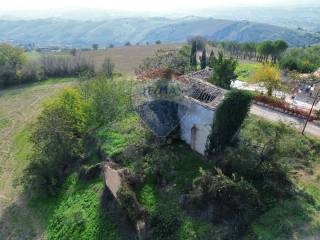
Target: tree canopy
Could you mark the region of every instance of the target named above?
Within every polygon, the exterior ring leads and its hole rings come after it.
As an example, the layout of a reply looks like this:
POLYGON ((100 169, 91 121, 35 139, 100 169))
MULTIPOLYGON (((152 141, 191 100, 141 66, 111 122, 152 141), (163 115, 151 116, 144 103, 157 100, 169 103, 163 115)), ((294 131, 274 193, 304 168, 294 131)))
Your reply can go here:
POLYGON ((212 83, 218 86, 226 89, 230 89, 231 81, 231 80, 235 79, 236 75, 235 74, 235 70, 238 63, 236 60, 231 57, 229 58, 224 57, 223 53, 219 52, 218 58, 213 61, 211 66, 213 69, 213 74, 209 80, 212 83))
POLYGON ((281 88, 282 85, 281 82, 280 70, 276 67, 268 64, 265 64, 259 68, 252 76, 250 80, 252 82, 259 83, 263 83, 263 84, 267 90, 267 95, 272 96, 273 91, 281 88))

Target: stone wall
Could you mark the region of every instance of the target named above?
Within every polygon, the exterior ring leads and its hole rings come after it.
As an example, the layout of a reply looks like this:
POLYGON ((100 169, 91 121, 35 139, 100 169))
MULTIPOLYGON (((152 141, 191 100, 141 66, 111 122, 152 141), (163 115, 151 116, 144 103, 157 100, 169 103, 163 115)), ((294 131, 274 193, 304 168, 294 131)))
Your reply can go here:
POLYGON ((215 110, 209 107, 204 105, 199 102, 194 100, 191 100, 183 103, 187 108, 187 112, 183 111, 179 111, 178 113, 180 120, 180 131, 181 139, 191 146, 192 149, 203 155, 205 154, 206 144, 209 133, 210 134, 215 112, 215 110))
POLYGON ((105 183, 115 198, 117 198, 117 193, 120 188, 123 181, 123 171, 125 170, 119 169, 112 163, 106 163, 104 167, 104 171, 105 183))

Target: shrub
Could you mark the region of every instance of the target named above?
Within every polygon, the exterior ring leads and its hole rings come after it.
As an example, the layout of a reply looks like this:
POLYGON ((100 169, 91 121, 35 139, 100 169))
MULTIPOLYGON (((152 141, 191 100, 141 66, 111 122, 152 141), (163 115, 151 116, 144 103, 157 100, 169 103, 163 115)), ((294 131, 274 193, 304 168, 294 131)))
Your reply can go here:
POLYGON ((31 158, 31 164, 26 168, 23 180, 26 186, 30 186, 34 190, 39 192, 54 193, 64 180, 70 166, 78 162, 83 153, 83 138, 86 132, 86 120, 85 106, 82 97, 77 89, 71 88, 67 88, 59 96, 45 103, 43 111, 34 126, 31 138, 34 152, 31 158))
POLYGON ((132 87, 133 83, 128 80, 119 78, 111 80, 107 79, 104 77, 100 77, 88 83, 83 84, 81 89, 84 96, 89 100, 91 105, 90 112, 90 120, 92 125, 96 125, 100 126, 125 117, 131 111, 132 107, 131 101, 132 87))
POLYGON ((28 61, 27 63, 23 65, 21 70, 19 74, 19 78, 21 82, 30 82, 39 81, 45 79, 45 76, 43 68, 42 68, 40 63, 37 61, 28 61))
POLYGON ((166 210, 168 209, 163 209, 163 210, 158 211, 153 215, 152 216, 150 224, 152 232, 153 239, 160 240, 173 240, 177 239, 177 233, 180 226, 181 225, 181 221, 175 212, 166 210))
MULTIPOLYGON (((273 97, 262 95, 255 95, 254 98, 255 101, 266 104, 272 107, 280 109, 285 112, 296 115, 300 117, 307 118, 309 117, 309 112, 302 109, 300 109, 296 107, 292 108, 286 101, 273 97)), ((309 120, 311 121, 315 120, 320 117, 315 116, 317 115, 316 114, 312 114, 309 120)))
POLYGON ((277 198, 275 199, 284 198, 290 196, 293 192, 294 188, 292 183, 289 177, 289 171, 287 167, 281 163, 281 159, 275 156, 275 151, 272 147, 271 151, 267 151, 260 154, 249 147, 247 146, 241 145, 236 149, 227 149, 223 165, 221 166, 224 170, 224 171, 228 176, 232 176, 232 174, 237 174, 238 176, 242 176, 248 181, 254 185, 262 193, 268 193, 269 198, 277 198), (267 156, 261 155, 262 154, 268 155, 267 156))
POLYGON ((233 139, 235 135, 239 130, 241 126, 249 111, 252 97, 250 93, 245 91, 237 90, 233 90, 227 93, 225 98, 218 108, 215 114, 215 118, 212 125, 212 131, 208 138, 206 150, 207 154, 224 150, 226 146, 230 144, 233 139))
POLYGON ((282 87, 280 70, 278 68, 271 65, 265 64, 258 68, 251 77, 249 81, 257 83, 262 83, 267 90, 267 95, 272 96, 274 90, 278 90, 282 87))
POLYGON ((242 223, 246 224, 256 216, 261 209, 261 204, 258 192, 251 184, 242 178, 236 180, 235 177, 232 179, 225 175, 223 173, 220 169, 216 169, 216 174, 214 175, 209 172, 201 172, 201 176, 194 179, 193 188, 190 195, 192 202, 199 202, 206 206, 212 204, 215 206, 214 219, 219 221, 232 218, 236 218, 242 223))

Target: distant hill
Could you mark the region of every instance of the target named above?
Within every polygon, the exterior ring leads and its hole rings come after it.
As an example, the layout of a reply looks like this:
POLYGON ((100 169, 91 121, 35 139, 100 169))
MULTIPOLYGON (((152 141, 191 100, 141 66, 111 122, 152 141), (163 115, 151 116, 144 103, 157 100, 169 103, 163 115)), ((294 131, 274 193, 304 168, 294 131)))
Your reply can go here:
POLYGON ((87 21, 60 19, 17 20, 0 20, 0 42, 8 41, 19 44, 34 43, 42 45, 66 45, 78 47, 87 47, 94 43, 98 43, 101 46, 106 46, 110 44, 121 45, 129 41, 133 44, 160 41, 169 43, 176 42, 184 42, 188 37, 196 35, 201 35, 213 40, 255 41, 284 39, 292 46, 301 46, 320 43, 320 35, 261 23, 257 23, 246 21, 241 21, 221 20, 212 18, 186 17, 177 19, 161 18, 144 18, 133 17, 129 18, 112 18, 100 21, 87 21))

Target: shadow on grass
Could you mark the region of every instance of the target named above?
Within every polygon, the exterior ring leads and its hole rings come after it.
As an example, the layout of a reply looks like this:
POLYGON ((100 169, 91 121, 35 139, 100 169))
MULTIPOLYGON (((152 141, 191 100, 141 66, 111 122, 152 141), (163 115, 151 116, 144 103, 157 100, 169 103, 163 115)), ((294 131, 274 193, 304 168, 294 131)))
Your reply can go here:
POLYGON ((108 188, 105 187, 101 196, 100 202, 101 208, 100 214, 103 221, 100 222, 102 229, 106 222, 107 222, 111 220, 113 224, 117 226, 122 238, 122 239, 129 240, 135 240, 137 239, 137 235, 135 229, 126 217, 126 214, 120 208, 118 203, 108 188))
POLYGON ((20 198, 3 210, 3 211, 0 217, 0 239, 3 240, 15 239, 24 240, 36 239, 43 234, 44 230, 41 223, 33 210, 28 206, 30 201, 25 195, 21 195, 20 198))
POLYGON ((314 222, 314 216, 320 209, 320 207, 312 196, 302 191, 299 195, 289 199, 277 202, 274 207, 270 209, 263 214, 251 225, 251 229, 249 231, 247 239, 285 239, 303 239, 308 237, 312 237, 309 239, 318 239, 313 237, 317 237, 320 230, 320 225, 314 222))

